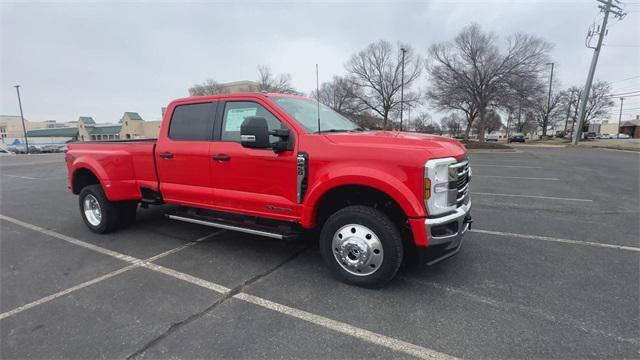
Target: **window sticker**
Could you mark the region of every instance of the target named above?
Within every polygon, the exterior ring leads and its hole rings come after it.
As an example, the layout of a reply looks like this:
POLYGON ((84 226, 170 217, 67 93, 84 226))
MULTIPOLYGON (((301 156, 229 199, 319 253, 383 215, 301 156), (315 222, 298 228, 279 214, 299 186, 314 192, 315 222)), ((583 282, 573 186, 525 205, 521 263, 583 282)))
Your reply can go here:
POLYGON ((239 132, 241 129, 241 125, 246 117, 255 116, 258 108, 253 108, 245 108, 229 109, 226 116, 225 129, 226 132, 239 132))

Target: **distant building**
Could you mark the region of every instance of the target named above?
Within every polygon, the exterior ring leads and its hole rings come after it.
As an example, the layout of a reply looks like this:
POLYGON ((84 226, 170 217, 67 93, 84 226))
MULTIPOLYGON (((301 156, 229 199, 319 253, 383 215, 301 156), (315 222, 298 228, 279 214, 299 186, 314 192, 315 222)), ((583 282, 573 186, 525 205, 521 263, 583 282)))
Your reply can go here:
POLYGON ((83 141, 102 141, 121 140, 134 139, 157 138, 159 132, 161 121, 146 121, 136 112, 125 112, 117 124, 98 124, 90 117, 80 117, 78 121, 79 136, 78 140, 83 141))
POLYGON ((632 137, 633 138, 640 138, 640 115, 637 115, 635 119, 624 121, 621 122, 620 131, 620 133, 626 134, 632 137))
MULTIPOLYGON (((14 115, 0 115, 0 143, 6 144, 23 143, 24 141, 24 134, 21 117, 14 115)), ((65 124, 59 123, 53 120, 39 121, 40 122, 25 120, 25 127, 27 131, 39 129, 44 129, 61 128, 65 127, 65 124)))
POLYGON ((221 84, 222 88, 222 93, 238 93, 255 92, 259 92, 259 85, 257 82, 246 80, 242 80, 240 81, 230 82, 221 84))

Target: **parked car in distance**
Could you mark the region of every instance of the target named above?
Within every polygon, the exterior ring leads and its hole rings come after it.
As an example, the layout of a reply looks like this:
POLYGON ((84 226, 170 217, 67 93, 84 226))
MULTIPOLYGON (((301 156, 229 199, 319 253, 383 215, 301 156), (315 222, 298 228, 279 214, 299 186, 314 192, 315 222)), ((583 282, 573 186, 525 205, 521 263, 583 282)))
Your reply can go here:
POLYGON ((597 134, 594 132, 585 132, 583 135, 583 139, 588 140, 593 140, 597 138, 597 134))
POLYGON ((41 151, 44 153, 55 153, 63 151, 61 150, 63 146, 64 145, 56 144, 50 144, 42 146, 41 151))
POLYGON ((489 134, 485 137, 485 141, 488 142, 498 142, 498 140, 499 136, 496 134, 489 134))
POLYGON ((519 133, 515 133, 517 134, 513 134, 508 140, 508 143, 516 142, 525 143, 526 141, 526 139, 524 135, 519 133))
MULTIPOLYGON (((16 154, 26 154, 26 146, 23 144, 20 144, 16 145, 12 145, 8 147, 9 150, 16 154)), ((38 147, 31 145, 29 147, 29 153, 33 154, 37 154, 43 152, 38 147)))
POLYGON ((632 137, 627 134, 626 134, 621 133, 617 135, 617 138, 620 139, 629 139, 632 137))
POLYGON ((422 259, 423 264, 433 264, 457 254, 461 246, 463 234, 471 227, 470 179, 472 175, 466 149, 459 141, 441 136, 398 131, 373 131, 364 129, 326 106, 301 96, 259 93, 247 93, 196 97, 175 100, 167 106, 157 139, 110 142, 71 142, 65 155, 71 191, 77 195, 81 218, 89 229, 97 233, 105 233, 134 222, 138 205, 169 204, 177 205, 166 210, 169 219, 279 239, 295 239, 302 234, 312 234, 319 242, 320 253, 331 273, 347 283, 368 287, 379 287, 393 279, 404 260, 422 259))
POLYGON ((611 137, 611 135, 606 133, 601 133, 603 134, 598 134, 596 135, 596 139, 610 139, 611 137))

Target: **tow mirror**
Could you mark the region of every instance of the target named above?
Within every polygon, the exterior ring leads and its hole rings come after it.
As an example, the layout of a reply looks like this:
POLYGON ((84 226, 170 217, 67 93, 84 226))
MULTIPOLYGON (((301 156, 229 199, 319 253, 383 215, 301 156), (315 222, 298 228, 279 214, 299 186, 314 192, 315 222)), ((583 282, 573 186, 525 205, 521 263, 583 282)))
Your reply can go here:
POLYGON ((242 146, 250 148, 270 148, 268 124, 264 117, 251 116, 253 117, 246 117, 241 126, 240 137, 242 146))
POLYGON ((279 138, 280 140, 272 144, 272 148, 275 153, 280 153, 289 150, 293 150, 293 144, 289 129, 283 128, 285 129, 279 129, 273 130, 270 134, 279 138))

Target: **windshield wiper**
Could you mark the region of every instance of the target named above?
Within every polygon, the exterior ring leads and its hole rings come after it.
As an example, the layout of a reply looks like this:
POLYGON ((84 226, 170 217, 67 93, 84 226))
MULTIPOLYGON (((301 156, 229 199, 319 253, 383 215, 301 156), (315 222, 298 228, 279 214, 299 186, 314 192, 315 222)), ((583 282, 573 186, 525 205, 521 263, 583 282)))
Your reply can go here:
POLYGON ((345 129, 328 129, 326 130, 322 130, 318 132, 319 131, 314 132, 314 134, 325 133, 330 133, 343 132, 347 132, 351 130, 345 129))

